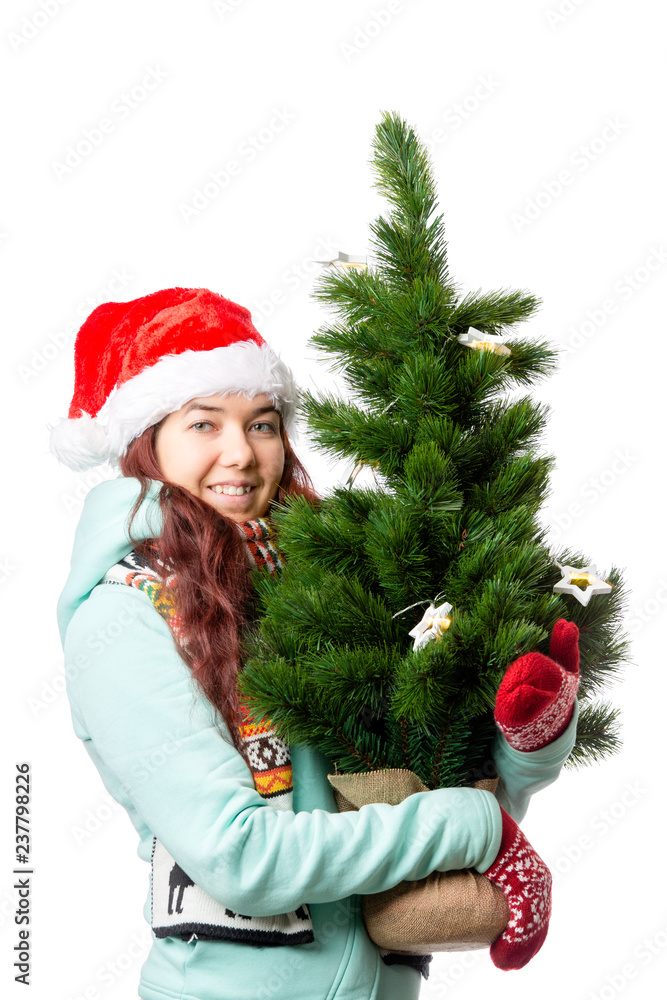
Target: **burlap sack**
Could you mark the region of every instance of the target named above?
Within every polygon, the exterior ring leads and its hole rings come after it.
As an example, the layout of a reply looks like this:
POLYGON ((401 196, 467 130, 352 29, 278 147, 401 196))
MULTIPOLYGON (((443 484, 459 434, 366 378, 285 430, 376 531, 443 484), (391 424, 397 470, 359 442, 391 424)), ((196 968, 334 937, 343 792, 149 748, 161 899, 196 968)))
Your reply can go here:
MULTIPOLYGON (((486 948, 503 932, 509 919, 508 905, 501 890, 482 875, 469 870, 442 873, 435 872, 420 881, 406 881, 384 892, 362 897, 362 912, 370 938, 382 949, 413 954, 428 954, 438 951, 459 951, 486 948)), ((348 811, 369 803, 383 802, 396 805, 409 795, 428 790, 416 774, 406 769, 386 769, 363 774, 329 775, 339 811, 348 811)), ((478 781, 474 787, 495 791, 497 778, 478 781)))

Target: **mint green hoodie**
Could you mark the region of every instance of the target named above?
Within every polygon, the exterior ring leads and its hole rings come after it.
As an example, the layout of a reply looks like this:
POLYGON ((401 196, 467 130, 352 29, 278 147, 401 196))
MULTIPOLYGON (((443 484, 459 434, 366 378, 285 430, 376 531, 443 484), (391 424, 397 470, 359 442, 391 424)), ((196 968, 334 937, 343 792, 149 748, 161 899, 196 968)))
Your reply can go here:
MULTIPOLYGON (((532 793, 554 781, 574 742, 577 711, 567 731, 551 745, 534 753, 515 752, 499 734, 493 755, 501 780, 496 797, 479 789, 448 789, 414 794, 398 806, 368 805, 357 812, 338 814, 326 776, 332 765, 317 751, 293 746, 294 812, 279 812, 258 795, 244 760, 220 735, 212 706, 199 691, 177 651, 169 628, 144 593, 133 587, 97 585, 108 569, 132 550, 125 525, 138 493, 138 481, 123 477, 99 484, 87 496, 75 538, 71 571, 57 607, 73 724, 110 794, 125 808, 139 836, 138 855, 149 864, 156 836, 192 880, 214 899, 236 911, 255 916, 287 913, 309 903, 316 938, 311 944, 262 948, 238 942, 156 938, 142 970, 138 995, 149 1000, 260 1000, 265 997, 296 1000, 411 1000, 419 995, 420 975, 413 968, 384 964, 360 917, 358 894, 381 892, 406 879, 420 879, 431 872, 467 868, 484 872, 495 859, 502 835, 499 802, 520 822, 532 793)), ((132 527, 136 538, 159 535, 161 520, 154 484, 132 527)), ((150 889, 143 914, 150 923, 150 889)))

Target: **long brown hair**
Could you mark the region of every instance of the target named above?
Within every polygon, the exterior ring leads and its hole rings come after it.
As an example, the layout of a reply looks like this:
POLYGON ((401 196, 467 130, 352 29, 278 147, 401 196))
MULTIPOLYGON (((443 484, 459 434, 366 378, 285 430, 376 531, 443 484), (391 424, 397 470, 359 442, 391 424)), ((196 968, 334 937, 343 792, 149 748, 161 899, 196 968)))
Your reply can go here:
MULTIPOLYGON (((137 478, 142 489, 131 513, 129 524, 130 538, 137 551, 150 561, 156 555, 176 577, 174 595, 181 625, 176 643, 178 650, 203 692, 221 715, 235 746, 240 749, 236 720, 238 705, 236 677, 240 666, 241 634, 248 621, 252 589, 246 543, 235 522, 221 514, 203 500, 164 478, 157 462, 155 443, 160 424, 155 424, 132 441, 119 463, 123 476, 137 478), (152 544, 132 538, 131 525, 153 481, 163 482, 158 495, 163 521, 162 534, 152 544)), ((281 421, 280 431, 285 453, 285 462, 276 501, 280 502, 284 495, 303 496, 311 503, 317 500, 312 481, 293 450, 281 421)))

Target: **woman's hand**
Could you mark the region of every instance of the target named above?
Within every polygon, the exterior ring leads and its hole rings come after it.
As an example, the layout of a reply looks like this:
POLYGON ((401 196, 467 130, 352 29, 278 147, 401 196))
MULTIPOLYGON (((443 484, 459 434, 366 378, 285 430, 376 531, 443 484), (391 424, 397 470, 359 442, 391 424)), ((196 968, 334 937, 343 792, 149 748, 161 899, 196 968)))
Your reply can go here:
POLYGON ((515 821, 501 808, 503 824, 501 842, 498 854, 492 866, 483 873, 504 893, 510 912, 510 918, 506 928, 491 946, 490 955, 493 963, 502 970, 521 969, 540 949, 546 938, 551 911, 551 872, 529 843, 515 821))
POLYGON ((550 658, 538 652, 525 654, 509 666, 497 693, 494 713, 496 722, 510 745, 519 751, 532 751, 540 749, 555 740, 568 727, 579 683, 579 652, 578 645, 579 631, 575 623, 559 618, 553 629, 550 644, 550 658))

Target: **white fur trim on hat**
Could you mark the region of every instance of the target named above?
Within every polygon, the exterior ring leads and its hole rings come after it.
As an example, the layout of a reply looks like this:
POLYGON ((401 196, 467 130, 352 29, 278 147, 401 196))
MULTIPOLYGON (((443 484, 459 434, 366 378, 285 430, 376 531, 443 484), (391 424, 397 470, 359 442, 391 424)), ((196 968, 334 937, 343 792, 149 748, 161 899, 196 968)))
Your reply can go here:
POLYGON ((294 438, 297 390, 291 370, 268 346, 260 346, 252 341, 243 341, 208 351, 187 351, 174 355, 167 355, 113 390, 95 418, 88 415, 63 421, 51 430, 51 450, 61 462, 78 472, 107 461, 116 466, 132 440, 195 397, 212 395, 241 394, 249 398, 266 393, 280 412, 288 435, 294 438))
POLYGON ((51 428, 50 439, 50 450, 60 462, 75 471, 83 471, 109 461, 109 452, 108 439, 104 429, 90 415, 83 413, 81 417, 74 419, 65 418, 51 428))

